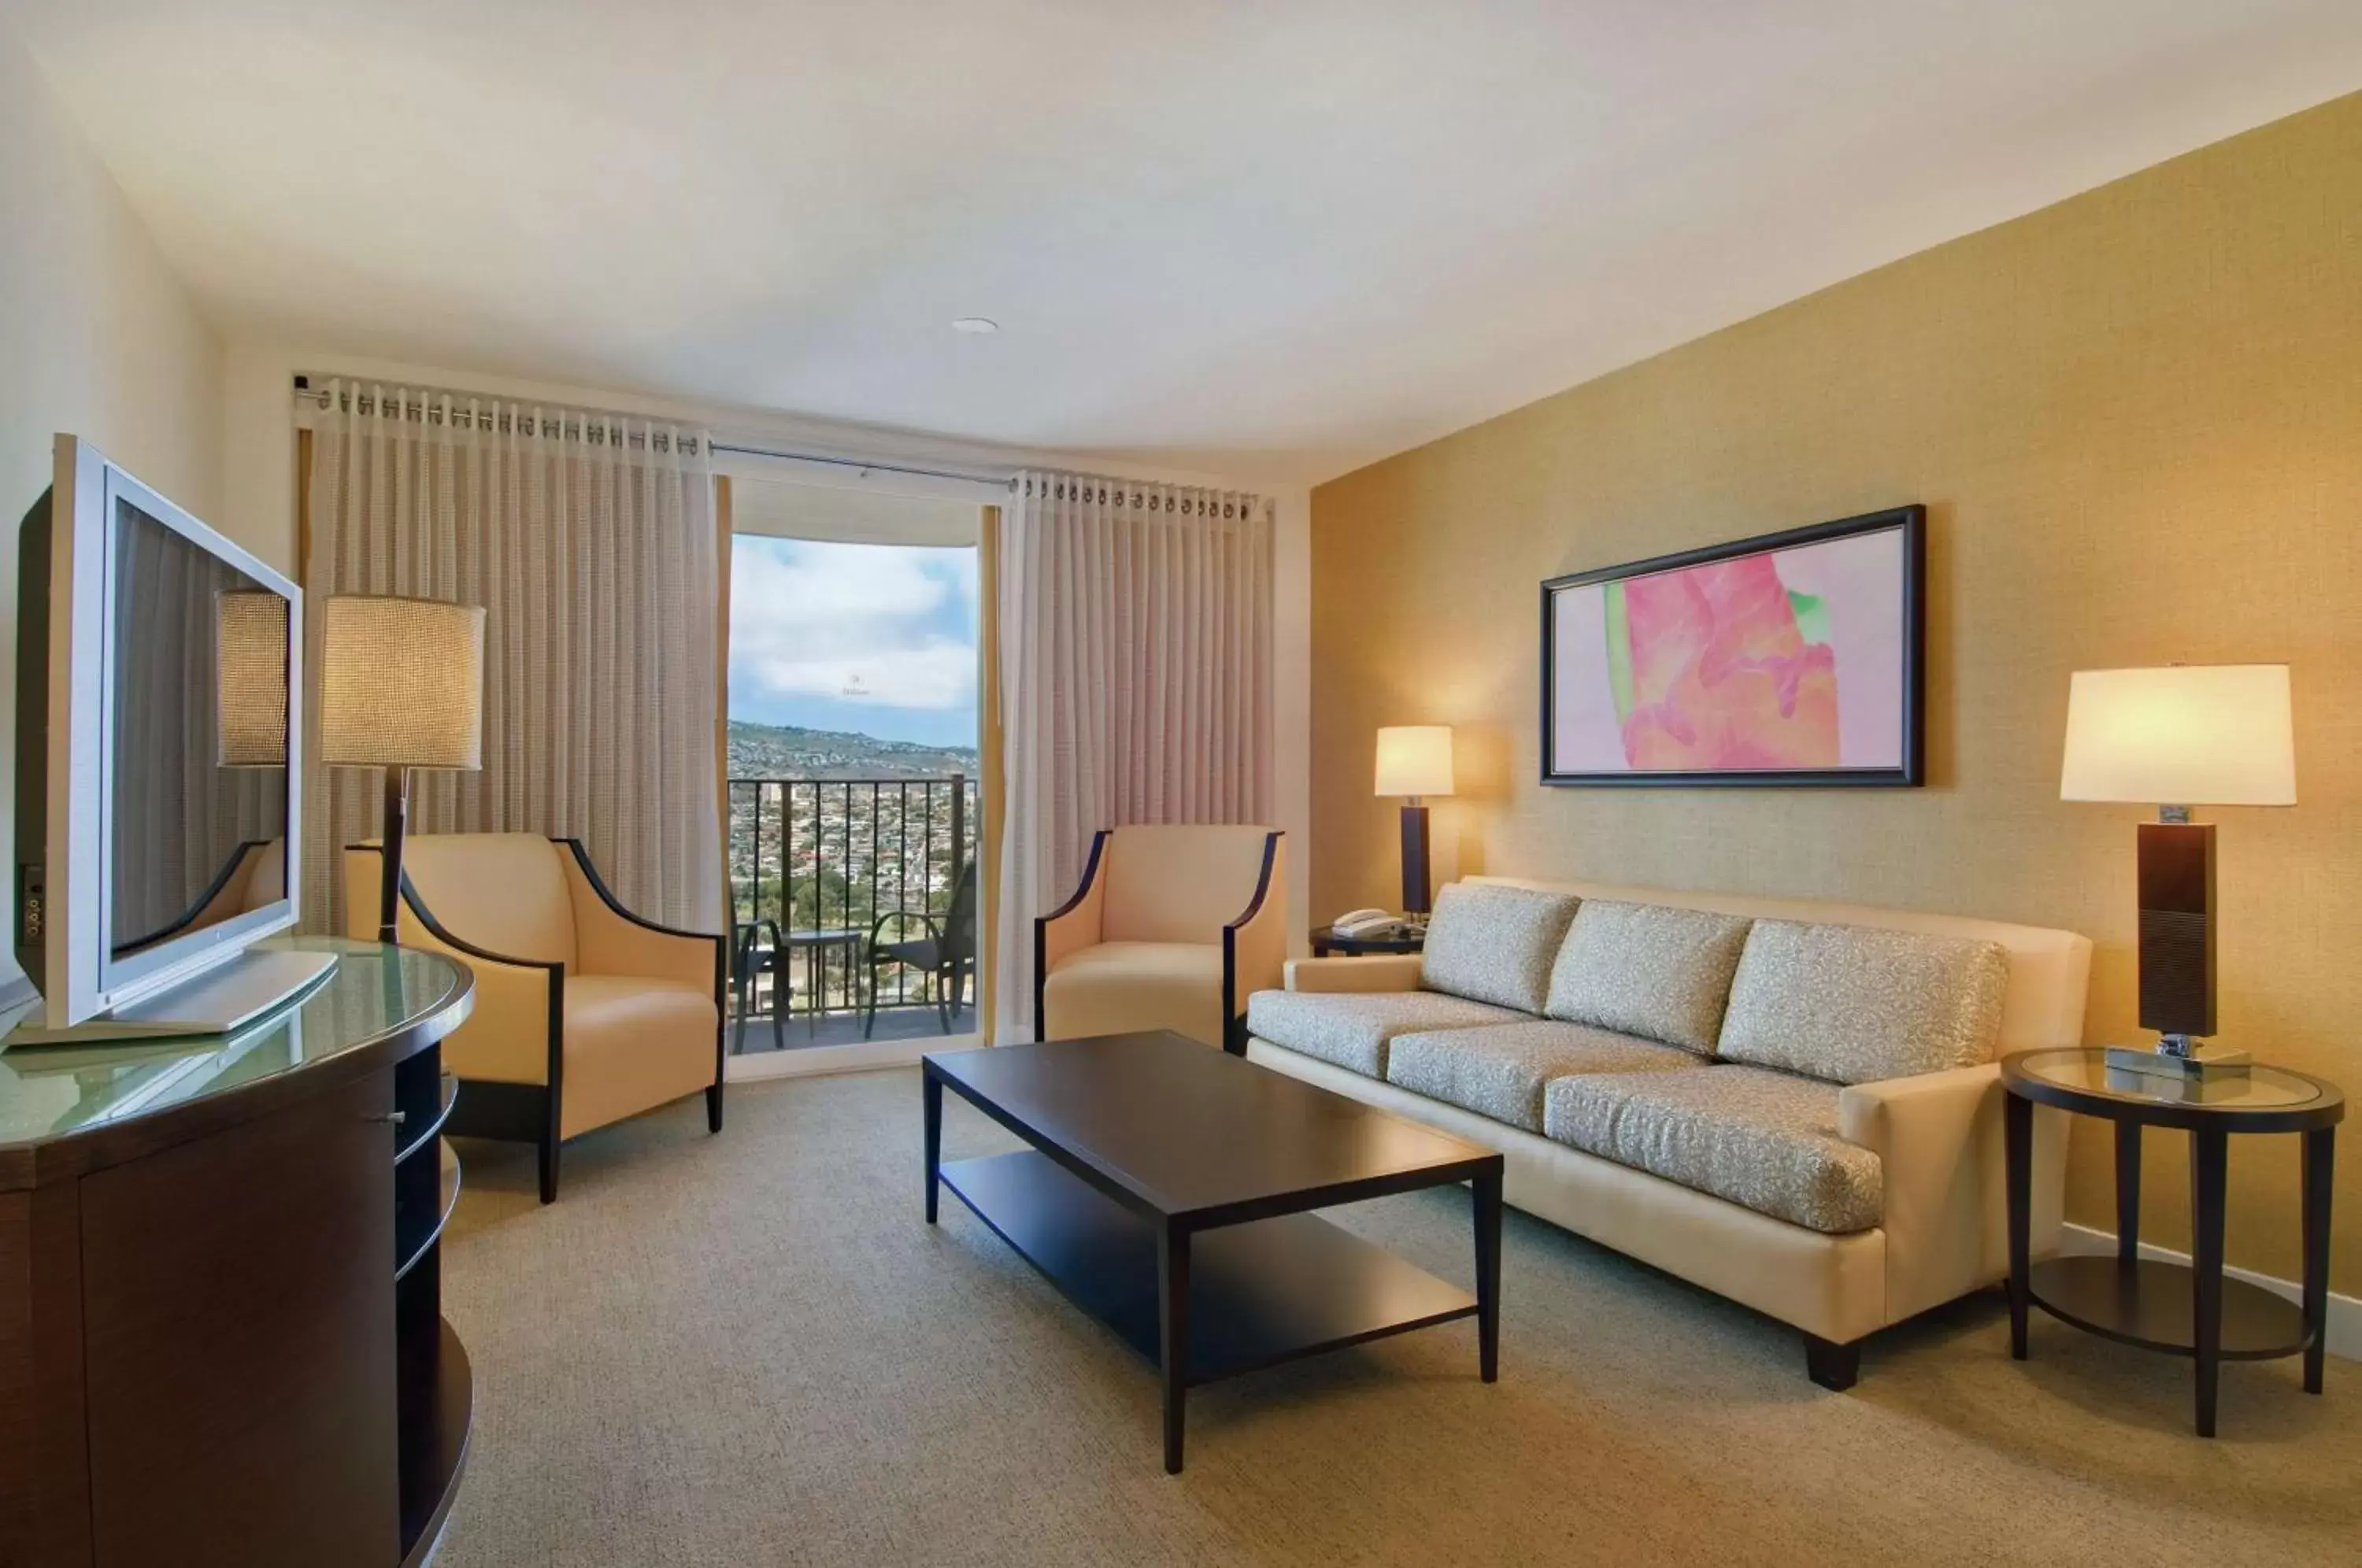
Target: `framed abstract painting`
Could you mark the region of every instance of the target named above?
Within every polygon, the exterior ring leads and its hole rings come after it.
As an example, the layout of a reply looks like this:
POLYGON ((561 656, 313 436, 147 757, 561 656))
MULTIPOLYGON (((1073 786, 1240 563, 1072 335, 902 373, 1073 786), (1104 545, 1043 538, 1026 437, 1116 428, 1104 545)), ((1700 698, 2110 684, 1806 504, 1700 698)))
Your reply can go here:
POLYGON ((1923 781, 1925 507, 1914 505, 1551 580, 1542 584, 1542 783, 1588 786, 1917 786, 1923 781))

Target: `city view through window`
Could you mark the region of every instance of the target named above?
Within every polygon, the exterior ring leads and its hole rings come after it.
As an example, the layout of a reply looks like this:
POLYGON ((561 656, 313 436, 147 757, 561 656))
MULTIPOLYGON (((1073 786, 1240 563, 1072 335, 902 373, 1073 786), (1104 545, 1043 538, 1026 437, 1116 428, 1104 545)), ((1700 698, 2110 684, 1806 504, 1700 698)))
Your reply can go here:
POLYGON ((777 999, 808 1032, 785 1043, 810 1043, 813 1013, 913 1013, 927 1029, 953 1021, 941 1011, 947 979, 956 977, 966 1007, 974 1006, 974 897, 961 890, 974 866, 980 823, 977 742, 978 610, 975 548, 836 543, 738 535, 733 543, 727 745, 731 882, 745 1004, 748 1050, 774 1043, 767 1020, 782 975, 789 989, 777 999), (871 962, 879 947, 900 947, 921 964, 871 962), (924 967, 928 959, 950 960, 943 972, 924 967), (908 944, 934 941, 933 953, 908 944))

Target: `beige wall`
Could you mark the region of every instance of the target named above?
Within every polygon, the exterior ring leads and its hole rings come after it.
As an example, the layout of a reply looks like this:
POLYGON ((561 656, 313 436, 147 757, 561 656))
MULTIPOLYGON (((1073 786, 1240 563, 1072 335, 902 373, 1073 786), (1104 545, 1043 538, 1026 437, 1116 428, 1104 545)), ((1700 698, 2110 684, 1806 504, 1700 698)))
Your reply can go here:
MULTIPOLYGON (((1459 728, 1463 793, 1437 811, 1442 856, 1459 868, 1846 899, 2069 926, 2098 944, 2087 1037, 2132 1037, 2134 808, 2060 803, 2057 778, 2069 671, 2081 667, 2283 659, 2294 666, 2301 804, 2290 810, 2220 812, 2221 1038, 2362 1091, 2362 94, 2281 122, 1893 265, 1321 487, 1314 492, 1313 911, 1396 901, 1393 804, 1371 798, 1373 731, 1385 723, 1448 722, 1459 728), (1929 788, 1868 791, 1583 790, 1539 787, 1537 585, 1544 577, 1915 501, 1930 508, 1929 788)), ((2290 1138, 2235 1144, 2229 1253, 2234 1264, 2296 1275, 2297 1156, 2290 1138)), ((2149 1236, 2185 1245, 2188 1184, 2180 1138, 2148 1140, 2149 1236)), ((2339 1170, 2335 1287, 2362 1292, 2362 1155, 2339 1170)), ((2113 1230, 2103 1135, 2077 1138, 2071 1217, 2113 1230)))
MULTIPOLYGON (((15 527, 50 480, 52 437, 61 431, 83 435, 172 499, 213 521, 220 492, 218 397, 222 354, 215 337, 103 167, 67 118, 16 35, 0 24, 0 524, 8 533, 0 551, 0 688, 13 706, 17 587, 15 527)), ((0 845, 13 845, 13 787, 0 783, 0 845)), ((14 723, 0 726, 0 780, 13 779, 14 723)), ((16 977, 12 940, 0 943, 0 979, 16 977)), ((13 877, 6 893, 13 932, 13 877)))

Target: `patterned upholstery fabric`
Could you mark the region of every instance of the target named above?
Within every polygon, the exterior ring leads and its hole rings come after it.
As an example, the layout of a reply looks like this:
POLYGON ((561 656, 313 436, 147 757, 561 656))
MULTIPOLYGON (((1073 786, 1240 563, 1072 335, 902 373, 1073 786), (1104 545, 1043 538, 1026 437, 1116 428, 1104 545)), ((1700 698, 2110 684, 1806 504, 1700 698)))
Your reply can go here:
POLYGON ((1626 1035, 1560 1021, 1533 1021, 1397 1035, 1391 1043, 1384 1076, 1394 1085, 1535 1133, 1543 1132, 1543 1088, 1552 1078, 1583 1074, 1660 1071, 1696 1067, 1697 1058, 1686 1051, 1626 1035))
POLYGON ((1653 905, 1591 899, 1580 907, 1551 971, 1546 1010, 1550 1017, 1659 1041, 1710 1055, 1714 1053, 1732 981, 1751 921, 1745 917, 1653 905))
POLYGON ((1385 1077, 1390 1041, 1402 1033, 1518 1021, 1518 1015, 1507 1010, 1430 991, 1359 992, 1303 992, 1267 990, 1254 993, 1248 1003, 1249 1033, 1275 1043, 1375 1078, 1385 1077))
POLYGON ((1817 1231, 1838 1235, 1873 1228, 1882 1219, 1882 1165, 1874 1152, 1842 1140, 1835 1132, 1840 1090, 1837 1085, 1751 1067, 1710 1065, 1678 1072, 1634 1073, 1558 1078, 1545 1091, 1544 1132, 1551 1139, 1817 1231))
POLYGON ((1716 1052, 1725 1059, 1799 1072, 1841 1083, 1860 1083, 1981 1064, 1991 1059, 2009 975, 2007 951, 1995 943, 1871 928, 1759 920, 1753 923, 1735 976, 1716 1052))
POLYGON ((1543 1011, 1552 960, 1563 940, 1579 901, 1573 895, 1498 886, 1453 883, 1441 889, 1432 912, 1422 955, 1422 985, 1428 989, 1534 1014, 1543 1011))

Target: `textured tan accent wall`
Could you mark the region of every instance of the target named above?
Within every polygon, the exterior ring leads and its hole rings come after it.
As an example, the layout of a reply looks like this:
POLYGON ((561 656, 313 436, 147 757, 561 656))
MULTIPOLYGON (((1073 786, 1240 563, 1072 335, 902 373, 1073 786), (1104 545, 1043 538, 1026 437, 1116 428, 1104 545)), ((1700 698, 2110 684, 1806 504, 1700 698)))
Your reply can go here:
MULTIPOLYGON (((2070 927, 2097 943, 2088 1039, 2133 1037, 2135 809, 2057 800, 2068 674, 2078 668, 2253 659, 2293 665, 2301 804, 2291 809, 2220 811, 2221 1040, 2362 1089, 2362 95, 2351 96, 1915 257, 1323 486, 1314 492, 1313 915, 1397 900, 1394 805, 1371 797, 1374 733, 1380 724, 1438 722, 1458 726, 1462 793, 1436 812, 1444 867, 1853 900, 2070 927), (1545 577, 1915 501, 1930 508, 1929 787, 1912 790, 1567 790, 1539 786, 1538 584, 1545 577)), ((2298 1274, 2295 1140, 2234 1143, 2229 1257, 2289 1278, 2298 1274)), ((2186 1246, 2188 1182, 2181 1138, 2147 1140, 2147 1237, 2186 1246)), ((2334 1284, 2362 1293, 2362 1147, 2340 1162, 2334 1284)), ((2077 1138, 2070 1216, 2113 1230, 2105 1133, 2077 1138)))

